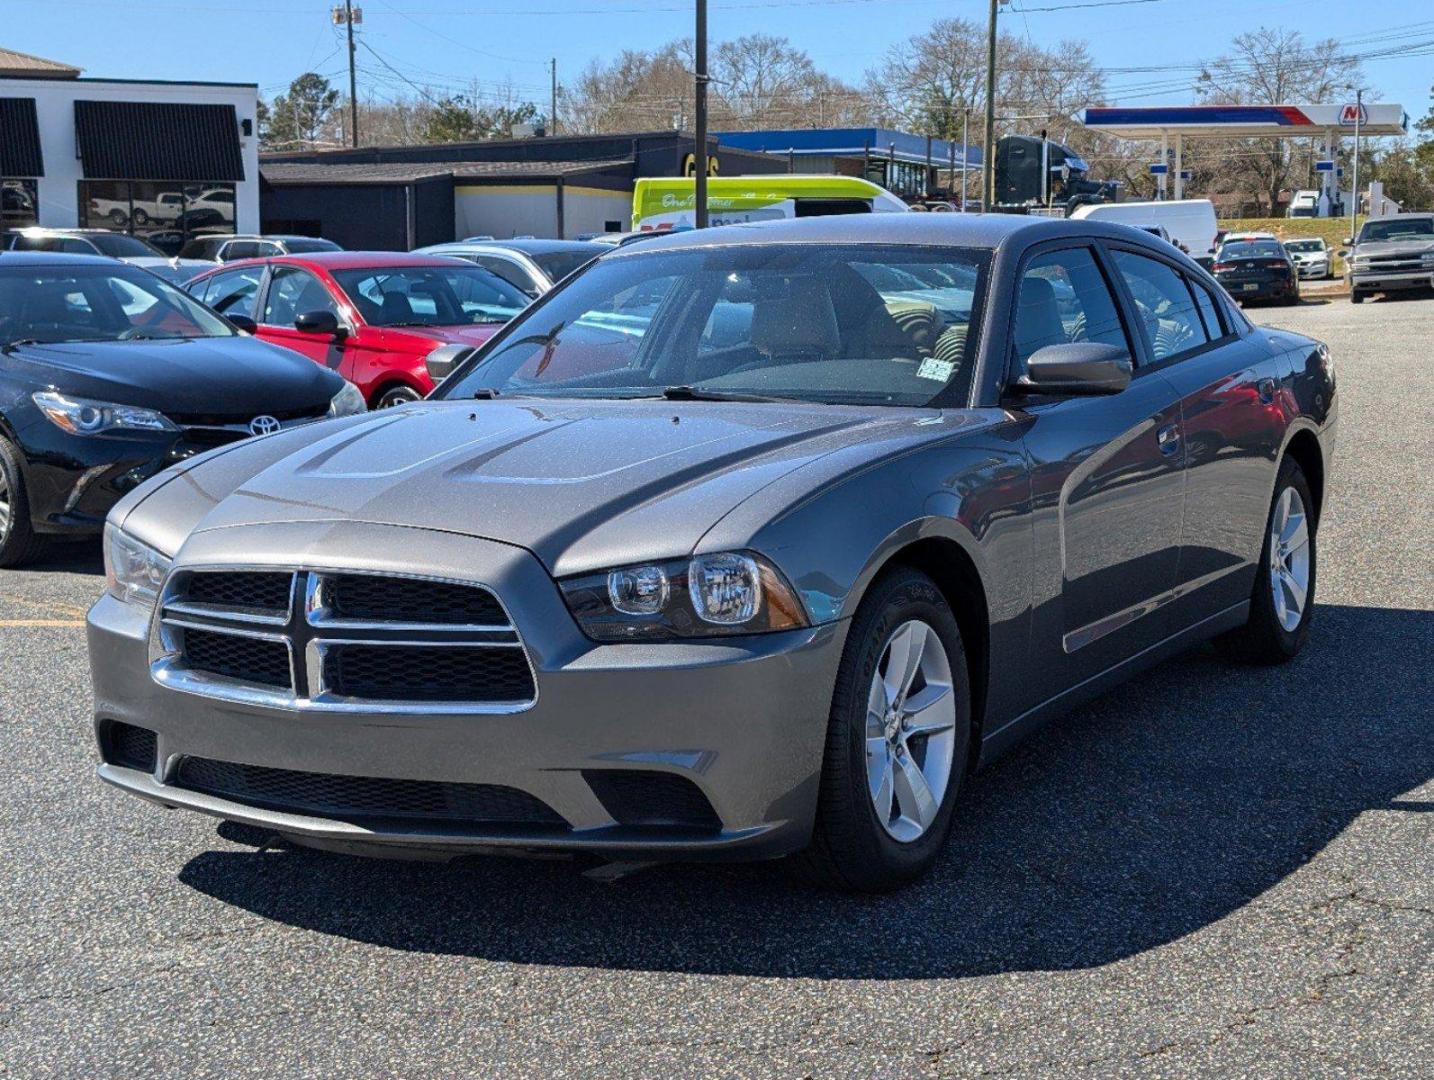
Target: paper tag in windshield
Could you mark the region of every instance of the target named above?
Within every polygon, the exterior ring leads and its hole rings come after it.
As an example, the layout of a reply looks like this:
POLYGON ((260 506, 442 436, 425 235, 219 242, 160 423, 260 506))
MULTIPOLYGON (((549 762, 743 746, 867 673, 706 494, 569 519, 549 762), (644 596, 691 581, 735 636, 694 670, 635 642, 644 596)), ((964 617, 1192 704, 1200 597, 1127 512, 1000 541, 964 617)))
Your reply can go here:
POLYGON ((952 375, 956 366, 954 362, 942 360, 933 357, 923 360, 916 374, 921 378, 944 382, 948 381, 952 375))

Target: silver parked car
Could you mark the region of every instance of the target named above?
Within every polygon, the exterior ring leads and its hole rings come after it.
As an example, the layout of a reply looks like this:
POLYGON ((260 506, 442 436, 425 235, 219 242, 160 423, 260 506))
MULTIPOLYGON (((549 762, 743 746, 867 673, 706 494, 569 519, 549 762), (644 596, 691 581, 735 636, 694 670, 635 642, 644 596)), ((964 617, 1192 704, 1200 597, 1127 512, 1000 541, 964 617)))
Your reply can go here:
POLYGON ((474 239, 438 244, 416 249, 415 253, 448 256, 461 258, 487 269, 534 299, 548 292, 557 283, 609 249, 607 245, 575 240, 538 239, 530 237, 499 241, 490 239, 483 241, 474 239))
POLYGON ((610 253, 510 323, 418 404, 244 442, 179 466, 128 495, 108 519, 108 590, 88 615, 101 778, 145 799, 262 827, 308 845, 358 851, 584 851, 622 859, 795 856, 808 875, 847 889, 888 889, 929 868, 958 815, 965 777, 1046 719, 1172 654, 1213 637, 1233 656, 1274 663, 1300 651, 1313 613, 1317 535, 1336 423, 1334 370, 1319 342, 1253 326, 1206 273, 1168 244, 1115 225, 1010 216, 875 215, 798 220, 684 233, 610 253))

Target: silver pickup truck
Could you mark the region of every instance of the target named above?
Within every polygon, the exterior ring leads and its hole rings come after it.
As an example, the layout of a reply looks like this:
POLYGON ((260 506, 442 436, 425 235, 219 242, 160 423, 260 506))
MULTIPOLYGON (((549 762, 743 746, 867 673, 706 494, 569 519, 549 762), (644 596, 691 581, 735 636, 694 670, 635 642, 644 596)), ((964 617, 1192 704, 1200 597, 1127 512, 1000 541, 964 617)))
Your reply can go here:
POLYGON ((1352 303, 1359 303, 1374 293, 1434 286, 1434 214, 1399 214, 1367 221, 1351 242, 1352 249, 1341 253, 1346 259, 1346 279, 1350 285, 1352 303))

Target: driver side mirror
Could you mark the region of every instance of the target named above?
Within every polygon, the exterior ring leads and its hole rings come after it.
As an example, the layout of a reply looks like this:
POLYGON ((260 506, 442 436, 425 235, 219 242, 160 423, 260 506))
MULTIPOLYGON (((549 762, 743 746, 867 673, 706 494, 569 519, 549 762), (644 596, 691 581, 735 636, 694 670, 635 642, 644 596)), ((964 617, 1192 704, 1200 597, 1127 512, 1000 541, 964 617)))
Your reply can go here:
POLYGON ((235 314, 226 316, 231 325, 242 332, 253 335, 257 330, 259 326, 255 320, 247 316, 235 314))
POLYGON ((1126 350, 1117 346, 1092 342, 1075 342, 1049 345, 1037 350, 1026 362, 1027 371, 1011 387, 1012 392, 1024 396, 1048 395, 1065 397, 1110 395, 1119 393, 1126 389, 1132 377, 1132 363, 1126 350))
POLYGON ((302 332, 339 338, 346 334, 346 330, 341 326, 335 313, 324 308, 301 313, 294 320, 294 327, 302 332))

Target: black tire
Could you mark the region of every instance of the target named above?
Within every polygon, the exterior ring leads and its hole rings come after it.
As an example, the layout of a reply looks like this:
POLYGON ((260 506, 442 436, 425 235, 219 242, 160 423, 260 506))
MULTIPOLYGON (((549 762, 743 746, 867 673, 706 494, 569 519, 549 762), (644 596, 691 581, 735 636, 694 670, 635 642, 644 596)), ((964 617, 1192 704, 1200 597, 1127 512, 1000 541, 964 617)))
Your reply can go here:
POLYGON ((133 215, 133 221, 136 226, 146 226, 150 220, 148 213, 144 210, 140 208, 135 208, 133 215))
POLYGON ((377 409, 389 408, 421 400, 421 395, 411 387, 404 385, 389 387, 379 395, 373 407, 377 409))
POLYGON ((1362 303, 1365 299, 1365 295, 1357 291, 1352 290, 1350 295, 1351 303, 1356 304, 1362 303))
POLYGON ((1278 472, 1252 595, 1250 613, 1246 624, 1217 638, 1214 644, 1228 657, 1242 662, 1267 665, 1288 662, 1300 652, 1308 638, 1309 626, 1314 610, 1318 567, 1317 548, 1317 528, 1310 489, 1301 469, 1293 459, 1285 458, 1278 472), (1309 574, 1305 600, 1299 621, 1293 630, 1286 630, 1276 612, 1271 579, 1271 527, 1281 499, 1288 488, 1294 488, 1304 506, 1309 547, 1309 574))
POLYGON ((810 884, 849 891, 880 892, 896 888, 926 873, 938 858, 950 830, 955 802, 965 777, 971 739, 970 688, 960 630, 948 604, 930 578, 909 568, 891 570, 876 581, 855 615, 837 675, 829 722, 813 837, 808 848, 789 860, 795 875, 810 884), (951 671, 951 687, 956 709, 951 771, 939 809, 924 834, 906 843, 893 837, 879 819, 868 789, 866 757, 866 704, 871 682, 889 638, 903 623, 919 618, 935 631, 946 652, 951 671))
POLYGON ((37 558, 46 546, 44 539, 34 534, 17 449, 7 440, 0 437, 0 496, 8 505, 8 511, 0 525, 0 568, 18 567, 37 558))

